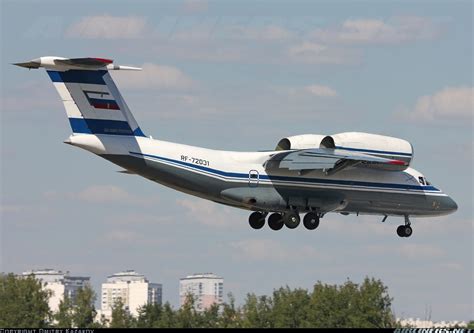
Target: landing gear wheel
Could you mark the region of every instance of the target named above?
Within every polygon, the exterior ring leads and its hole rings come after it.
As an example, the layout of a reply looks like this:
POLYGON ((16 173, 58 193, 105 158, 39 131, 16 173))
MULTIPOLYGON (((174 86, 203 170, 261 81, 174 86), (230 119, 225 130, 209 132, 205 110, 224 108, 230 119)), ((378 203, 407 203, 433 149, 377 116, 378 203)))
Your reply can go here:
POLYGON ((271 229, 276 231, 281 229, 282 228, 284 224, 283 219, 281 214, 277 213, 274 213, 270 215, 268 219, 268 225, 271 229))
POLYGON ((264 226, 265 222, 265 215, 260 212, 253 212, 249 217, 249 222, 250 226, 254 229, 260 229, 264 226))
POLYGON ((413 231, 411 227, 409 226, 405 226, 404 229, 404 237, 410 237, 412 235, 413 231))
POLYGON ((319 220, 320 220, 318 216, 315 212, 310 212, 306 214, 303 220, 303 224, 307 230, 312 230, 316 229, 319 225, 319 220))
POLYGON ((288 212, 283 216, 283 220, 286 227, 290 229, 295 229, 300 223, 300 219, 299 214, 298 214, 295 212, 288 212))
POLYGON ((411 236, 413 231, 411 227, 408 225, 400 225, 397 229, 397 233, 399 237, 409 237, 411 236))
POLYGON ((398 225, 397 231, 397 235, 400 237, 404 237, 404 230, 405 226, 404 225, 400 225, 399 227, 398 225))

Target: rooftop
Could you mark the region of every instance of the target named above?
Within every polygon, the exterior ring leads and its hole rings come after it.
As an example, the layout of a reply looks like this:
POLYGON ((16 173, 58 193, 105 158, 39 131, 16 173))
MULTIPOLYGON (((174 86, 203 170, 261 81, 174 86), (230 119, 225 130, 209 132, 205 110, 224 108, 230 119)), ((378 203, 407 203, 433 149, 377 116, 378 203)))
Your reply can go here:
POLYGON ((180 280, 194 279, 222 279, 224 278, 220 277, 213 273, 194 273, 194 274, 186 276, 185 278, 181 278, 180 280))

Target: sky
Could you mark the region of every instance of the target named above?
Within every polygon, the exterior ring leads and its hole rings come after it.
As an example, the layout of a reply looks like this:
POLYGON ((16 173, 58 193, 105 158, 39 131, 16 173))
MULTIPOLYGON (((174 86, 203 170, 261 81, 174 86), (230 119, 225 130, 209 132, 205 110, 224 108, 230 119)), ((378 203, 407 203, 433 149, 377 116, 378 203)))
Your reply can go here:
POLYGON ((131 268, 145 275, 150 281, 163 283, 163 299, 177 307, 179 278, 196 272, 212 272, 224 277, 224 293, 232 292, 241 305, 247 293, 268 294, 283 285, 310 289, 318 281, 338 285, 349 279, 360 283, 365 276, 381 279, 388 288, 396 316, 438 320, 474 320, 473 255, 473 5, 471 1, 301 1, 85 1, 2 1, 1 6, 1 238, 0 271, 20 273, 30 269, 53 268, 89 277, 97 293, 108 275, 131 268), (28 71, 10 64, 48 55, 68 57, 98 57, 114 59, 116 64, 142 66, 143 72, 117 72, 112 75, 143 131, 157 139, 217 149, 248 151, 273 149, 282 137, 307 133, 328 135, 346 131, 360 131, 400 137, 413 143, 415 155, 412 165, 457 202, 460 209, 450 216, 412 219, 413 236, 401 239, 395 232, 402 219, 393 217, 381 224, 381 217, 327 214, 317 230, 251 230, 246 211, 225 207, 172 190, 139 177, 117 173, 121 168, 82 150, 62 143, 71 133, 62 104, 44 70, 28 71))

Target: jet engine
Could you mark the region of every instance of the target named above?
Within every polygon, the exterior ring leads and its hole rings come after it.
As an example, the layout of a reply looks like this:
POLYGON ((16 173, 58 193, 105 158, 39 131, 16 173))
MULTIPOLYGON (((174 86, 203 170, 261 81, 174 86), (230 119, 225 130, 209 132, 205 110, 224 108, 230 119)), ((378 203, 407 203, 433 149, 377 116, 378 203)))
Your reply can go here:
MULTIPOLYGON (((345 132, 331 135, 308 134, 286 137, 281 139, 276 146, 276 150, 289 150, 312 149, 320 148, 337 149, 363 154, 375 156, 402 161, 406 163, 405 168, 409 165, 413 158, 413 147, 408 141, 398 138, 374 134, 359 132, 345 132)), ((378 165, 374 168, 385 168, 387 167, 378 165)))
POLYGON ((285 150, 304 149, 319 148, 321 141, 327 136, 316 134, 305 134, 301 135, 293 136, 283 138, 279 141, 275 149, 276 150, 285 150))

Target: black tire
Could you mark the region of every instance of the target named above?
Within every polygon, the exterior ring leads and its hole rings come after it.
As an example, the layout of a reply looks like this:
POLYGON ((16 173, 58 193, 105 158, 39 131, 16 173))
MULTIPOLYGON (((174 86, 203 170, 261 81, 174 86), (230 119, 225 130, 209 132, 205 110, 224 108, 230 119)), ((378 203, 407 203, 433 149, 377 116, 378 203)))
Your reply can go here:
POLYGON ((397 235, 400 237, 405 237, 405 227, 404 225, 400 225, 399 227, 398 225, 397 231, 397 235))
POLYGON ((283 220, 286 227, 290 229, 294 229, 297 228, 300 223, 300 215, 295 212, 288 212, 283 216, 283 220))
POLYGON ((268 225, 271 229, 276 231, 281 229, 282 228, 284 224, 283 219, 281 214, 277 213, 274 213, 270 215, 268 219, 268 225))
POLYGON ((249 222, 250 226, 254 229, 260 229, 264 226, 265 222, 265 215, 259 212, 253 212, 249 217, 249 222))
POLYGON ((319 225, 320 220, 316 213, 312 212, 310 212, 306 214, 303 220, 303 224, 307 230, 312 230, 316 229, 319 225))

